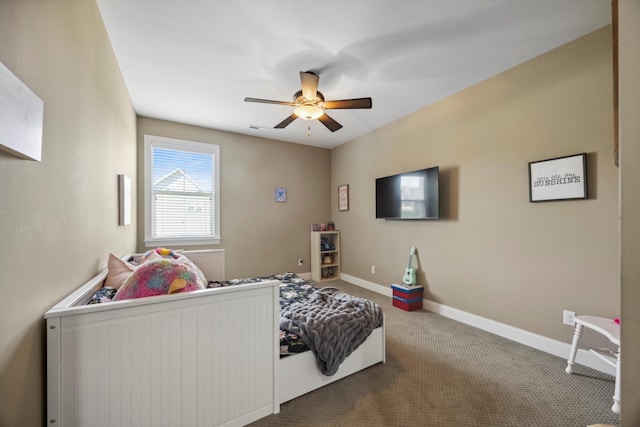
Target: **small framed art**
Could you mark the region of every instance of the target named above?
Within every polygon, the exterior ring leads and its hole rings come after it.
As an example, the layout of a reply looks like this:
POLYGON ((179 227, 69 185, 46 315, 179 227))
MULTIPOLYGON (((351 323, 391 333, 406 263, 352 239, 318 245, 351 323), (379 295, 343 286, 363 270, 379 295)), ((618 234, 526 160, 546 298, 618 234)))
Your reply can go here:
POLYGON ((338 188, 338 205, 339 211, 348 211, 349 209, 349 185, 340 185, 338 188))
POLYGON ((538 161, 529 163, 529 188, 530 202, 537 202, 559 200, 584 199, 588 199, 587 184, 586 159, 586 153, 538 161))
POLYGON ((275 189, 275 202, 282 203, 286 202, 287 200, 287 193, 286 188, 278 187, 276 188, 275 189))

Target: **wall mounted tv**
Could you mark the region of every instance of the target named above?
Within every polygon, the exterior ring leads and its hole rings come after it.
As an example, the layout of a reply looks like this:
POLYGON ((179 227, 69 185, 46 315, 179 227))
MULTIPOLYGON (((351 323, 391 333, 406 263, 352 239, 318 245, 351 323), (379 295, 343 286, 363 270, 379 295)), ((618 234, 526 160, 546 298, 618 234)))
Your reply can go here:
POLYGON ((395 219, 439 219, 439 166, 403 173, 376 179, 376 218, 395 219))

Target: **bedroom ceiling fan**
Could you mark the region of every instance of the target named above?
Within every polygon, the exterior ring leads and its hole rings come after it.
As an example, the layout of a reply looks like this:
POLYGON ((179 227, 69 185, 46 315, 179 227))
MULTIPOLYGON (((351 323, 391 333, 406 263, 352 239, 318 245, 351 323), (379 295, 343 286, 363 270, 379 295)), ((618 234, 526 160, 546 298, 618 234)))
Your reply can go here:
POLYGON ((251 102, 284 105, 295 107, 293 114, 292 114, 273 128, 280 129, 284 128, 298 118, 310 121, 317 119, 333 133, 343 127, 325 112, 330 109, 368 109, 372 108, 372 102, 371 97, 341 100, 326 101, 323 94, 318 90, 319 76, 312 72, 309 71, 305 72, 300 72, 301 90, 296 92, 293 96, 293 102, 280 101, 246 97, 244 102, 251 102))

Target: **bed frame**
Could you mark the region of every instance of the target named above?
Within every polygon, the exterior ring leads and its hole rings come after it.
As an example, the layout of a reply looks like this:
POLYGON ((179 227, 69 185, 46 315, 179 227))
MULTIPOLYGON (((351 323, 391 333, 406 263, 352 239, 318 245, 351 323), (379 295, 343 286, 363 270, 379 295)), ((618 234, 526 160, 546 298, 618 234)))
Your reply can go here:
MULTIPOLYGON (((279 281, 273 281, 207 289, 193 292, 91 305, 84 305, 102 284, 107 274, 105 269, 45 313, 47 332, 47 424, 73 426, 177 425, 192 426, 242 426, 279 411, 281 403, 342 378, 374 364, 385 361, 384 326, 376 329, 366 341, 344 361, 335 375, 328 377, 318 372, 312 352, 293 355, 279 359, 279 281)), ((184 251, 209 280, 224 280, 224 250, 184 251)))

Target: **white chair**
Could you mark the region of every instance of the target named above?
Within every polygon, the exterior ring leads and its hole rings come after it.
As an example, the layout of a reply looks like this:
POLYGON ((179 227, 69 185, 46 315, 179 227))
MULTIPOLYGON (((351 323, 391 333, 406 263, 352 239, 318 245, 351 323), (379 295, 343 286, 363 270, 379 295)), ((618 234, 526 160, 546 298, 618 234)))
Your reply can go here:
POLYGON ((613 404, 611 410, 620 415, 620 325, 611 319, 593 316, 584 316, 580 315, 575 317, 575 329, 570 353, 567 365, 566 372, 570 374, 573 372, 573 368, 578 347, 578 342, 582 332, 583 327, 591 329, 601 334, 610 340, 613 344, 617 346, 617 350, 613 352, 608 352, 604 353, 596 349, 590 349, 588 350, 615 368, 615 389, 613 399, 613 404))

